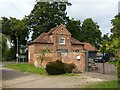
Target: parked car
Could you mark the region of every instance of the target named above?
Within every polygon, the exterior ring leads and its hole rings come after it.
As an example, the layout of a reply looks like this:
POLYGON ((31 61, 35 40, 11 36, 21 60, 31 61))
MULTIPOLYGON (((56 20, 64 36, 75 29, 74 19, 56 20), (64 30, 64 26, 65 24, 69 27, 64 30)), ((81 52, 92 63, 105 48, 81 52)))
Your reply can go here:
POLYGON ((98 62, 102 63, 107 62, 110 60, 110 55, 106 53, 103 54, 105 55, 101 54, 94 58, 94 62, 98 62))

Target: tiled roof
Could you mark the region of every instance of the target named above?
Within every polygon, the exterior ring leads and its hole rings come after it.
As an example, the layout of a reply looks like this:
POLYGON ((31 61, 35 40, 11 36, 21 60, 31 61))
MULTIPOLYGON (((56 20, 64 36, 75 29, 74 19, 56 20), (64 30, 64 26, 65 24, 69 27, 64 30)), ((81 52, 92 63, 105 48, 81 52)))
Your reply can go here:
POLYGON ((71 38, 71 43, 73 44, 80 45, 78 44, 82 44, 85 45, 76 39, 72 37, 71 38))
POLYGON ((51 28, 53 29, 49 30, 48 34, 52 34, 52 32, 53 32, 59 27, 54 27, 56 28, 51 28))
POLYGON ((97 51, 96 48, 89 43, 84 43, 84 50, 91 51, 97 51))
MULTIPOLYGON (((28 44, 39 43, 43 43, 44 45, 44 43, 48 44, 52 44, 53 43, 51 39, 50 40, 50 35, 56 31, 54 30, 56 30, 62 26, 64 24, 62 24, 58 26, 54 28, 53 28, 47 33, 43 33, 36 38, 35 40, 28 44)), ((85 45, 76 39, 72 37, 71 38, 71 44, 76 45, 81 45, 79 44, 85 45)))
POLYGON ((35 39, 32 43, 53 43, 50 39, 48 33, 43 33, 35 39))

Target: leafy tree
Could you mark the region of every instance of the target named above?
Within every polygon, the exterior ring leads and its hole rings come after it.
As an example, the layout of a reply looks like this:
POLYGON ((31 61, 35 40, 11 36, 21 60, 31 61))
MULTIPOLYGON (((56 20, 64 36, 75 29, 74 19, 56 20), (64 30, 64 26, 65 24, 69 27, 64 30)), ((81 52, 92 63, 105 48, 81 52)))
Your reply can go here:
MULTIPOLYGON (((112 45, 115 47, 114 50, 119 51, 120 51, 120 12, 119 14, 115 16, 115 18, 111 20, 112 22, 113 27, 111 31, 112 33, 111 37, 114 41, 113 43, 112 41, 112 45), (115 42, 117 43, 114 43, 115 42)), ((117 73, 118 77, 118 83, 120 86, 120 57, 118 57, 118 61, 117 65, 118 75, 117 73)))
POLYGON ((26 45, 29 33, 28 26, 27 25, 27 21, 26 20, 28 19, 25 18, 21 20, 14 18, 10 17, 10 19, 3 17, 2 18, 2 33, 9 36, 12 44, 14 45, 13 50, 14 50, 13 54, 14 58, 13 59, 17 58, 16 57, 16 54, 17 50, 16 52, 17 43, 17 39, 15 38, 18 38, 19 42, 19 47, 22 45, 26 45))
POLYGON ((4 60, 5 60, 7 50, 8 51, 9 50, 7 42, 9 41, 9 37, 1 33, 0 34, 0 39, 1 37, 0 42, 0 51, 2 51, 1 56, 2 56, 1 59, 4 60))
POLYGON ((48 32, 48 30, 49 30, 57 25, 59 25, 61 23, 66 24, 69 18, 70 17, 65 16, 68 14, 64 11, 66 10, 66 6, 71 5, 70 3, 66 2, 37 2, 34 8, 31 12, 31 13, 28 17, 29 28, 30 28, 33 33, 32 38, 33 39, 34 39, 39 35, 44 32, 48 32))
POLYGON ((99 25, 98 27, 97 23, 96 23, 90 18, 88 18, 84 20, 82 25, 82 29, 81 36, 82 37, 81 40, 83 42, 88 42, 95 46, 97 46, 97 43, 100 43, 101 39, 101 31, 99 29, 99 25))
POLYGON ((115 18, 111 20, 113 27, 111 30, 112 33, 111 38, 114 39, 114 38, 117 39, 118 37, 118 49, 120 49, 120 12, 119 14, 115 16, 115 18))
POLYGON ((67 26, 66 24, 68 30, 69 30, 72 35, 72 37, 77 38, 75 39, 81 40, 82 36, 81 38, 81 25, 80 27, 81 22, 78 20, 77 20, 72 19, 68 20, 67 26))

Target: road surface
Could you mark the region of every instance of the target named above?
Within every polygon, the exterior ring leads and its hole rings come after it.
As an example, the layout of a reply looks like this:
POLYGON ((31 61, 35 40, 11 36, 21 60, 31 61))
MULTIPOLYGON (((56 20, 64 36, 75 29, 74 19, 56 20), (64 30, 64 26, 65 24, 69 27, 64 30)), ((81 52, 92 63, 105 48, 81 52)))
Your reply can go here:
POLYGON ((114 80, 117 79, 116 76, 109 75, 105 75, 98 73, 90 73, 92 72, 77 75, 75 76, 62 76, 64 75, 56 76, 40 75, 32 74, 18 71, 10 69, 4 68, 3 69, 0 69, 1 70, 2 70, 2 88, 78 88, 78 87, 80 88, 86 86, 84 85, 89 85, 89 84, 98 82, 110 80, 114 80))

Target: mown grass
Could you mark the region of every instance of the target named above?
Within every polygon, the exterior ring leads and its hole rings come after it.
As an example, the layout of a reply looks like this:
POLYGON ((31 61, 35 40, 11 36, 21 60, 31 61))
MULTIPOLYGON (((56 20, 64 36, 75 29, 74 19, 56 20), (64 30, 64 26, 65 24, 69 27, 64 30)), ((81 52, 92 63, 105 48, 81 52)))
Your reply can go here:
MULTIPOLYGON (((28 64, 12 64, 5 66, 5 67, 16 70, 20 71, 25 72, 36 74, 44 75, 48 75, 48 73, 46 71, 44 68, 38 68, 32 65, 28 64)), ((70 73, 65 73, 67 74, 55 75, 49 75, 50 76, 74 76, 78 74, 70 73)))
POLYGON ((34 65, 26 64, 11 64, 6 66, 4 66, 11 69, 18 70, 24 72, 29 72, 30 73, 43 75, 44 73, 44 75, 47 74, 46 70, 42 68, 38 68, 33 66, 34 65))
POLYGON ((118 81, 116 80, 112 80, 114 81, 109 81, 97 83, 92 84, 88 86, 85 87, 88 88, 118 88, 118 81))

